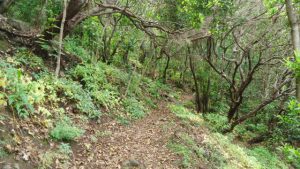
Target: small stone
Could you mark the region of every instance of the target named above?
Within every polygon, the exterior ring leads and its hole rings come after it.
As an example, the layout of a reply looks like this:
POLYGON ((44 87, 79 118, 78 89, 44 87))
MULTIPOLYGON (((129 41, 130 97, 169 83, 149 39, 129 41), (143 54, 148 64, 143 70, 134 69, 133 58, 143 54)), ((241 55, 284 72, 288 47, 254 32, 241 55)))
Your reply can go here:
POLYGON ((132 169, 134 168, 143 169, 145 168, 143 164, 142 164, 138 161, 133 159, 129 159, 131 160, 128 160, 122 163, 122 169, 132 169))

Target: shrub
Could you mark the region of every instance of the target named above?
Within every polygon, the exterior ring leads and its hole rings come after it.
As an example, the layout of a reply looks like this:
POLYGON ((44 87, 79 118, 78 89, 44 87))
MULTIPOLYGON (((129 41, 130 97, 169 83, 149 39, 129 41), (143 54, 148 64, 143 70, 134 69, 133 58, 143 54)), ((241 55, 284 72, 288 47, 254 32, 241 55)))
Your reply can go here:
POLYGON ((213 131, 221 132, 225 129, 229 127, 228 126, 227 117, 222 115, 213 113, 208 113, 210 114, 206 114, 205 117, 207 120, 209 124, 209 125, 213 131))
POLYGON ((288 167, 284 164, 282 163, 280 159, 278 159, 277 155, 271 152, 266 148, 262 147, 256 147, 251 150, 250 150, 248 154, 256 158, 259 163, 260 163, 262 167, 266 169, 271 168, 275 169, 276 168, 284 169, 285 168, 287 169, 288 167))
POLYGON ((47 69, 46 68, 43 62, 42 58, 32 54, 31 52, 25 49, 22 49, 17 52, 15 56, 16 60, 16 61, 25 66, 28 66, 30 68, 34 68, 39 70, 39 69, 43 70, 47 69))
MULTIPOLYGON (((27 86, 29 79, 27 79, 28 77, 23 76, 23 74, 21 70, 8 66, 1 70, 5 70, 4 71, 0 71, 0 78, 4 81, 5 85, 3 87, 7 88, 6 89, 8 104, 12 106, 17 112, 17 114, 21 117, 28 117, 30 113, 32 113, 34 110, 32 101, 30 101, 30 97, 27 86)), ((4 65, 1 64, 0 68, 4 65)))
POLYGON ((57 90, 60 90, 66 96, 74 101, 75 101, 77 109, 81 112, 85 113, 91 118, 96 118, 100 116, 101 115, 101 111, 95 106, 89 92, 85 91, 80 84, 77 83, 71 80, 65 79, 57 79, 57 81, 55 83, 57 90))
POLYGON ((295 100, 291 100, 288 105, 288 109, 287 113, 283 114, 278 116, 280 122, 278 127, 277 134, 287 141, 291 142, 295 141, 300 140, 300 103, 299 103, 295 100))
POLYGON ((296 168, 300 168, 300 148, 296 148, 290 145, 286 145, 281 148, 281 149, 284 155, 284 158, 291 164, 296 168))
POLYGON ((46 93, 45 90, 46 86, 43 80, 39 80, 33 81, 32 78, 23 73, 23 70, 13 67, 14 63, 14 59, 7 59, 10 61, 6 61, 0 60, 0 87, 4 89, 3 92, 0 92, 0 99, 1 105, 5 105, 6 100, 10 106, 16 110, 18 116, 23 118, 27 117, 34 112, 34 105, 42 105, 45 100, 46 93))
POLYGON ((120 103, 120 99, 118 95, 119 94, 113 91, 107 90, 102 90, 100 91, 94 91, 92 94, 93 97, 100 105, 104 106, 107 110, 110 109, 114 108, 114 107, 119 105, 120 103))
POLYGON ((162 83, 159 81, 155 81, 153 82, 152 80, 148 79, 144 79, 145 84, 149 87, 146 90, 150 93, 153 98, 159 99, 161 97, 161 93, 164 92, 168 92, 168 93, 170 92, 170 88, 166 85, 162 83))
POLYGON ((124 99, 123 104, 127 113, 129 113, 129 116, 133 119, 138 119, 144 117, 146 113, 145 111, 146 111, 142 103, 135 99, 136 98, 131 97, 129 98, 124 99))
POLYGON ((69 119, 65 119, 57 123, 55 129, 54 127, 50 133, 51 137, 57 140, 70 141, 75 139, 76 138, 81 136, 84 132, 84 131, 72 125, 71 121, 69 119))
POLYGON ((58 148, 59 148, 59 151, 61 154, 68 155, 72 154, 72 150, 70 145, 67 143, 61 143, 58 148))
POLYGON ((85 64, 83 65, 79 65, 74 69, 70 72, 73 77, 77 80, 79 80, 83 87, 89 90, 94 91, 99 90, 104 84, 108 83, 106 78, 104 69, 101 66, 101 64, 85 64))
POLYGON ((194 123, 194 124, 198 125, 202 123, 203 121, 200 117, 200 116, 195 114, 191 112, 186 108, 181 105, 172 104, 174 105, 169 105, 169 107, 172 113, 173 113, 178 117, 183 120, 194 123))

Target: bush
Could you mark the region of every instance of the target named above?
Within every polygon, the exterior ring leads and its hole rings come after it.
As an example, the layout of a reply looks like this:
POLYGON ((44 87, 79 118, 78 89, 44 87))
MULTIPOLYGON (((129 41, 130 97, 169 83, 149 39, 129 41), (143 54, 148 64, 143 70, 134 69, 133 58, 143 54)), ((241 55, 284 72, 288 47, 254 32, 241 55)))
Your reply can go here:
POLYGON ((148 79, 144 79, 145 84, 149 87, 146 90, 150 93, 152 97, 157 99, 161 98, 161 94, 162 92, 166 92, 169 93, 171 91, 169 87, 166 85, 158 81, 154 81, 154 83, 152 80, 148 79))
POLYGON ((280 122, 278 127, 277 134, 285 139, 285 141, 292 142, 299 140, 300 140, 300 103, 299 103, 295 100, 291 100, 288 105, 288 109, 287 113, 283 114, 278 116, 280 122))
POLYGON ((46 70, 46 68, 43 62, 42 58, 32 54, 31 52, 25 49, 22 49, 17 52, 15 56, 17 62, 20 62, 17 64, 21 64, 27 67, 32 68, 39 70, 46 70))
POLYGON ((300 168, 300 148, 296 148, 290 145, 286 145, 280 149, 282 150, 282 151, 286 160, 297 169, 300 168))
POLYGON ((22 70, 14 68, 7 64, 8 63, 1 62, 0 65, 1 70, 0 71, 1 87, 5 88, 5 92, 6 93, 2 92, 2 100, 5 100, 3 96, 6 96, 9 105, 10 105, 16 110, 18 115, 23 118, 28 117, 31 112, 32 114, 34 110, 32 101, 30 101, 30 97, 28 89, 28 85, 29 81, 28 77, 23 76, 22 70))
POLYGON ((70 72, 73 77, 77 80, 79 80, 83 87, 89 90, 97 90, 102 86, 107 83, 108 83, 106 78, 104 69, 103 69, 97 64, 85 64, 83 65, 79 65, 74 69, 70 72))
POLYGON ((213 131, 221 132, 225 129, 229 127, 228 126, 227 117, 225 116, 213 113, 208 113, 210 114, 205 115, 205 117, 207 120, 210 126, 213 131))
POLYGON ((97 118, 101 115, 101 111, 95 106, 89 92, 85 91, 80 84, 77 83, 71 80, 65 79, 57 79, 55 83, 55 86, 58 88, 55 90, 60 90, 66 96, 74 101, 75 101, 77 109, 81 112, 85 113, 91 118, 97 118))
POLYGON ((57 123, 55 129, 54 127, 50 133, 51 137, 57 140, 70 141, 75 139, 76 138, 81 136, 84 132, 84 131, 72 125, 71 121, 69 119, 65 119, 57 123))
POLYGON ((131 98, 124 99, 123 104, 127 113, 129 113, 129 116, 133 119, 138 119, 144 117, 146 113, 145 110, 145 109, 142 103, 135 99, 136 98, 131 97, 131 98))
POLYGON ((173 113, 178 117, 183 120, 190 122, 192 122, 194 124, 199 125, 204 122, 203 121, 200 117, 200 116, 193 113, 186 108, 181 105, 177 105, 173 104, 174 105, 169 105, 169 107, 172 113, 173 113))
POLYGON ((104 106, 107 110, 110 109, 114 108, 114 107, 119 105, 120 103, 120 99, 118 95, 119 94, 113 91, 107 90, 102 90, 100 91, 94 91, 92 94, 93 97, 100 105, 104 106))
POLYGON ((280 159, 278 159, 277 155, 271 152, 266 148, 262 147, 255 147, 254 149, 250 150, 248 154, 256 158, 259 163, 260 163, 262 167, 266 169, 271 168, 273 169, 278 168, 282 169, 287 168, 285 169, 289 168, 284 164, 282 163, 280 159))

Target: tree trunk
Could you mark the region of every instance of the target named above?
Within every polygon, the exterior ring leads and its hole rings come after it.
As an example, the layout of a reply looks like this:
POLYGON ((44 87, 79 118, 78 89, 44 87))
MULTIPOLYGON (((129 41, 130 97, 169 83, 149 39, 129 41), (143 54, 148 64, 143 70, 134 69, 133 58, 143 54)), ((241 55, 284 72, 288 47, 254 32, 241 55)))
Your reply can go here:
POLYGON ((193 64, 193 60, 191 54, 189 46, 188 48, 188 53, 190 61, 190 68, 192 73, 195 86, 196 98, 195 97, 196 106, 196 110, 198 113, 202 111, 203 110, 202 105, 201 97, 200 96, 200 92, 197 79, 195 72, 195 69, 193 64))
POLYGON ((234 116, 238 110, 240 105, 241 105, 242 101, 242 99, 241 99, 237 102, 232 102, 232 103, 228 112, 227 113, 228 122, 230 123, 232 120, 234 116))
MULTIPOLYGON (((67 8, 67 14, 65 20, 64 27, 66 27, 66 29, 64 29, 63 36, 63 38, 67 36, 69 34, 70 30, 66 24, 76 16, 87 3, 87 0, 70 0, 68 4, 68 6, 71 8, 67 8)), ((55 23, 54 21, 54 26, 53 26, 50 28, 43 31, 44 39, 47 41, 52 40, 56 35, 60 33, 60 27, 62 23, 63 17, 63 13, 57 17, 55 23)))
POLYGON ((66 18, 68 5, 67 1, 69 0, 64 0, 64 7, 63 16, 60 29, 59 44, 59 48, 57 60, 56 70, 55 73, 56 77, 60 76, 59 75, 60 69, 61 59, 61 55, 63 42, 63 38, 64 26, 66 18))
POLYGON ((169 67, 170 59, 170 55, 165 52, 163 53, 165 53, 167 57, 167 61, 166 65, 164 69, 163 76, 162 78, 164 83, 166 82, 166 77, 167 79, 166 75, 167 77, 167 71, 169 67))
MULTIPOLYGON (((300 36, 299 23, 298 14, 296 13, 292 3, 292 0, 285 0, 286 7, 286 11, 288 16, 289 23, 291 28, 291 32, 292 40, 294 51, 300 52, 300 36)), ((300 77, 298 76, 296 76, 296 97, 299 102, 300 100, 300 77)), ((295 60, 297 59, 295 56, 295 60)))
POLYGON ((231 123, 230 127, 229 128, 224 130, 223 132, 226 133, 233 131, 234 128, 238 125, 249 119, 249 118, 254 116, 261 110, 266 106, 271 103, 277 98, 279 97, 274 97, 269 99, 268 99, 264 101, 254 109, 252 111, 245 115, 232 122, 231 123))

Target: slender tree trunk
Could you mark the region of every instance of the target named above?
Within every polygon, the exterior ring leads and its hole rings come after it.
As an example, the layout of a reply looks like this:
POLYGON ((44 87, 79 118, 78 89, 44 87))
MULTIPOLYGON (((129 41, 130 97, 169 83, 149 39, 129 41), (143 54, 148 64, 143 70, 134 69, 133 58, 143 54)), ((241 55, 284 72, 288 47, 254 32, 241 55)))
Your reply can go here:
MULTIPOLYGON (((207 113, 209 109, 210 92, 211 83, 210 76, 211 72, 211 68, 209 67, 207 71, 207 72, 209 75, 207 80, 206 89, 204 90, 203 99, 203 113, 207 113)), ((213 40, 210 36, 207 40, 207 57, 210 62, 212 61, 212 50, 213 40)))
POLYGON ((55 74, 58 78, 60 70, 61 55, 63 42, 63 38, 64 26, 66 18, 68 5, 67 1, 69 0, 64 0, 64 7, 63 16, 60 29, 59 44, 59 49, 58 53, 57 62, 55 74))
POLYGON ((147 49, 145 43, 145 41, 143 41, 140 46, 141 53, 142 53, 139 58, 140 63, 143 64, 145 63, 145 60, 148 55, 147 49))
POLYGON ((185 80, 185 75, 184 77, 186 70, 187 72, 188 66, 188 57, 186 54, 184 65, 184 69, 182 71, 180 75, 181 83, 182 84, 184 84, 185 80))
POLYGON ((163 77, 163 81, 165 84, 167 76, 167 71, 169 67, 170 59, 170 55, 166 53, 165 53, 167 57, 167 61, 166 65, 164 69, 163 75, 162 79, 163 77))
MULTIPOLYGON (((291 28, 291 32, 292 40, 294 51, 300 52, 300 36, 299 23, 298 14, 296 13, 292 3, 292 0, 285 0, 286 7, 286 11, 288 16, 289 23, 291 28)), ((300 77, 298 76, 296 76, 296 97, 299 102, 300 100, 300 77)), ((296 56, 295 59, 297 59, 296 56)))
POLYGON ((195 69, 193 63, 193 61, 190 50, 188 47, 188 53, 190 61, 190 67, 193 77, 195 86, 196 98, 195 97, 196 105, 196 110, 198 113, 202 111, 203 110, 202 105, 201 97, 200 96, 200 92, 197 79, 195 72, 195 69))

